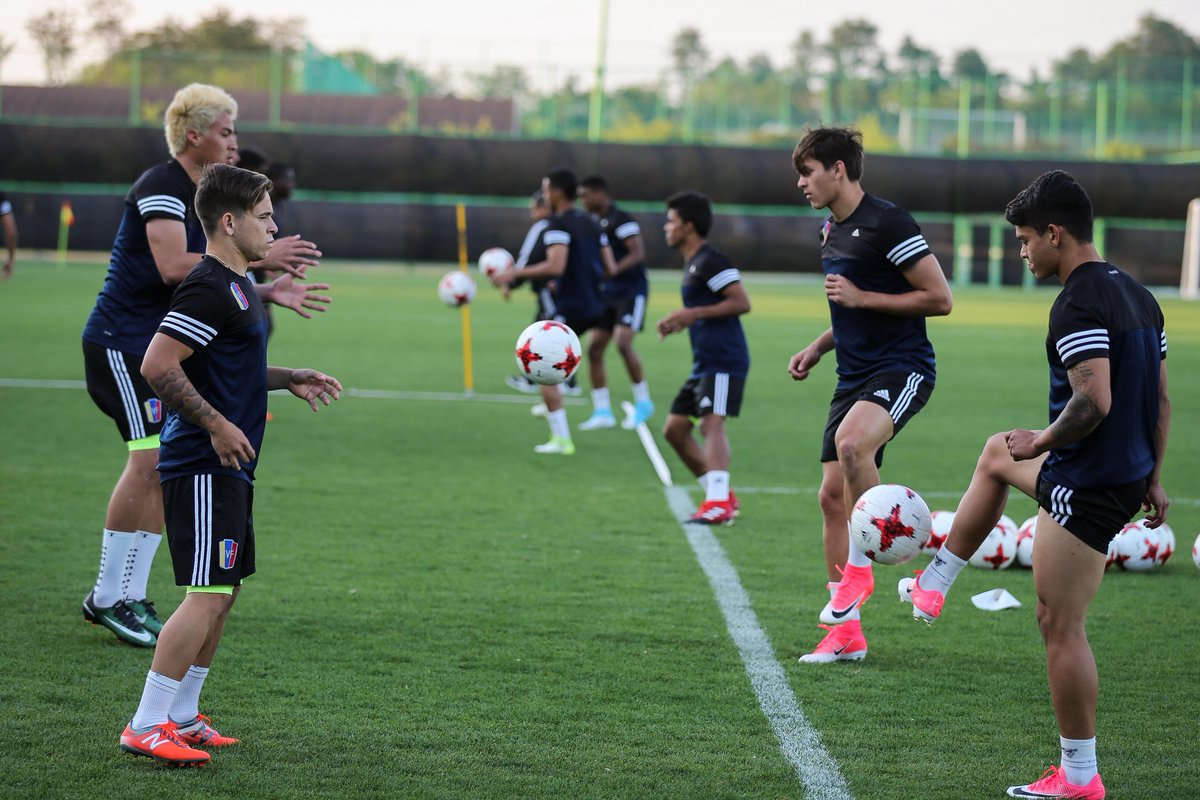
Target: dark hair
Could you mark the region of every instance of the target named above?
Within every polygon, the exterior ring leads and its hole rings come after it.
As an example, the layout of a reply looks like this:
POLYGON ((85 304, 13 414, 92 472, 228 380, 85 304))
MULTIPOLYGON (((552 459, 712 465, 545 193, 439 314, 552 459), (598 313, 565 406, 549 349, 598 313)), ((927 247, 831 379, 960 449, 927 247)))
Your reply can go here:
POLYGON ((1042 174, 1008 203, 1005 210, 1005 219, 1012 225, 1032 228, 1041 236, 1051 224, 1060 225, 1080 243, 1090 243, 1093 239, 1093 226, 1094 210, 1089 195, 1071 174, 1061 170, 1054 170, 1042 174))
POLYGON ((558 169, 551 172, 546 176, 551 187, 559 189, 570 200, 575 200, 577 191, 577 182, 575 174, 571 171, 567 169, 558 169))
POLYGON ((800 171, 804 160, 812 158, 820 162, 827 170, 832 168, 836 162, 841 161, 845 166, 847 177, 852 181, 860 180, 863 173, 864 152, 861 132, 853 128, 823 127, 809 130, 796 146, 793 153, 793 161, 796 171, 800 171))
POLYGON ((242 214, 251 212, 270 191, 272 184, 264 175, 223 163, 212 163, 204 168, 198 186, 195 201, 195 210, 203 225, 206 234, 210 239, 217 231, 221 217, 226 213, 242 214))
POLYGON ((241 168, 262 174, 268 174, 272 165, 271 161, 267 154, 260 149, 253 146, 247 146, 238 148, 239 160, 237 165, 241 168))
POLYGON ((667 198, 666 202, 668 209, 674 209, 681 220, 686 223, 691 223, 699 236, 703 238, 707 237, 712 225, 712 213, 710 201, 705 195, 694 191, 680 191, 667 198))
POLYGON ((294 168, 291 164, 284 162, 270 162, 266 169, 261 171, 270 179, 274 180, 285 175, 289 172, 294 172, 294 168))
POLYGON ((601 191, 605 193, 609 193, 609 186, 607 180, 602 175, 594 174, 584 178, 580 182, 580 186, 593 190, 601 191))

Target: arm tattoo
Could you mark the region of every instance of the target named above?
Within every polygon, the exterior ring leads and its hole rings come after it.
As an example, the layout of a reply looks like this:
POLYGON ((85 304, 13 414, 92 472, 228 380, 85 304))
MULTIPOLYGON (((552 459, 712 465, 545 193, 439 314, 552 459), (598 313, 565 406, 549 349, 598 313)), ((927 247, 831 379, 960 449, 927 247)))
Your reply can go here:
POLYGON ((184 419, 207 430, 209 422, 219 418, 219 414, 197 391, 180 366, 168 369, 151 382, 152 388, 168 407, 175 411, 184 419))
POLYGON ((1091 368, 1084 362, 1068 370, 1068 376, 1073 392, 1072 396, 1053 426, 1056 434, 1055 439, 1065 444, 1074 442, 1083 438, 1098 426, 1105 416, 1088 392, 1088 386, 1095 377, 1091 368))

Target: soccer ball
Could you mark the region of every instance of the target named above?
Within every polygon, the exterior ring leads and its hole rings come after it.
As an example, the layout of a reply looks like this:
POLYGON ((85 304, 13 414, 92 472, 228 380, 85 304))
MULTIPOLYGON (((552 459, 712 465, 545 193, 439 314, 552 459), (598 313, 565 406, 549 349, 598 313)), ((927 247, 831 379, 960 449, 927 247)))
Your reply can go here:
POLYGON ((1016 562, 1020 567, 1032 568, 1034 538, 1036 534, 1037 516, 1033 515, 1020 525, 1017 532, 1016 543, 1016 562))
POLYGON ((982 568, 995 570, 1006 569, 1012 564, 1016 556, 1016 541, 1018 528, 1013 520, 1005 515, 1002 515, 996 525, 978 549, 968 560, 971 565, 982 568))
POLYGON ((579 339, 573 330, 565 324, 552 320, 536 322, 527 327, 518 338, 515 351, 516 362, 522 374, 532 382, 544 385, 561 384, 574 374, 581 362, 581 348, 579 339))
POLYGON ((1193 562, 1200 569, 1200 534, 1198 534, 1193 546, 1192 554, 1193 562))
POLYGON ((955 514, 955 511, 940 510, 931 512, 931 535, 922 549, 925 554, 935 555, 948 537, 955 514))
POLYGON ((457 307, 469 304, 476 294, 476 285, 469 275, 459 270, 448 272, 441 280, 438 286, 438 296, 447 307, 457 307))
POLYGON ((925 501, 912 489, 897 484, 881 484, 865 491, 855 504, 850 521, 851 533, 861 550, 875 562, 883 564, 902 564, 914 558, 929 539, 931 528, 931 514, 925 501))
POLYGON ((1167 523, 1162 523, 1157 530, 1161 539, 1158 555, 1158 562, 1161 566, 1166 563, 1176 550, 1176 539, 1173 531, 1167 523))
POLYGON ((1126 524, 1115 538, 1116 546, 1115 563, 1126 571, 1145 571, 1154 567, 1158 562, 1161 539, 1157 530, 1145 527, 1143 519, 1126 524))
POLYGON ((487 248, 478 258, 478 267, 481 273, 489 279, 501 273, 511 270, 515 264, 512 254, 504 248, 498 247, 487 248))

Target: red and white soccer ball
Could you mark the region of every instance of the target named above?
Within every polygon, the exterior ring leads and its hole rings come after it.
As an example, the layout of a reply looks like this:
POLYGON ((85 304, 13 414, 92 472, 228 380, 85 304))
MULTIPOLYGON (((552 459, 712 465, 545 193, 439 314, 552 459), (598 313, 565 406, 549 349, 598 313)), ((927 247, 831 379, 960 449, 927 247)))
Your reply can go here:
POLYGON ((514 265, 514 259, 511 253, 505 249, 500 247, 487 248, 480 256, 477 263, 480 272, 490 280, 497 275, 512 269, 514 265))
POLYGON ((581 362, 581 348, 579 339, 571 328, 560 322, 549 320, 536 322, 527 327, 518 338, 515 351, 516 361, 521 373, 532 382, 544 385, 561 384, 573 375, 581 362))
POLYGON ((1017 565, 1021 567, 1031 568, 1033 563, 1033 549, 1037 523, 1037 514, 1022 522, 1017 532, 1015 557, 1017 565))
POLYGON ((441 301, 448 307, 457 307, 469 304, 476 294, 476 285, 469 275, 459 269, 445 274, 438 284, 438 294, 441 301))
POLYGON ((996 525, 978 549, 968 560, 971 565, 982 568, 996 570, 1009 568, 1016 558, 1016 543, 1018 527, 1014 521, 1003 514, 996 525))
POLYGON ((1164 565, 1174 553, 1176 549, 1176 539, 1172 528, 1164 522, 1158 528, 1160 539, 1160 545, 1158 555, 1158 561, 1159 565, 1164 565))
POLYGON ((925 501, 912 489, 898 484, 880 484, 864 492, 855 504, 850 521, 851 533, 861 550, 870 558, 879 564, 902 564, 914 558, 929 539, 931 528, 931 514, 925 501))
POLYGON ((1200 534, 1198 534, 1192 549, 1192 556, 1194 564, 1200 569, 1200 534))
POLYGON ((931 555, 936 554, 948 537, 955 515, 955 511, 941 510, 931 512, 931 532, 929 538, 921 550, 925 553, 931 555))
POLYGON ((1157 529, 1146 528, 1143 520, 1136 520, 1125 525, 1115 538, 1115 555, 1114 562, 1122 569, 1129 571, 1147 571, 1159 564, 1159 552, 1163 541, 1157 529))

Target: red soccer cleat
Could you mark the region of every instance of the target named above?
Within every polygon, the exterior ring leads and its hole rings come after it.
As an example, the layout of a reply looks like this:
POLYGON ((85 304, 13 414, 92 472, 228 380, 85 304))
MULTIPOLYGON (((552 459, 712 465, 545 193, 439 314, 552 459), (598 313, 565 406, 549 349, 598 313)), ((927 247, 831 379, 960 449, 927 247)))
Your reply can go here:
POLYGON ((167 722, 150 728, 144 731, 136 731, 128 724, 120 736, 121 749, 131 754, 145 756, 164 763, 177 766, 200 766, 210 762, 210 755, 204 751, 192 748, 182 741, 173 723, 167 722))

